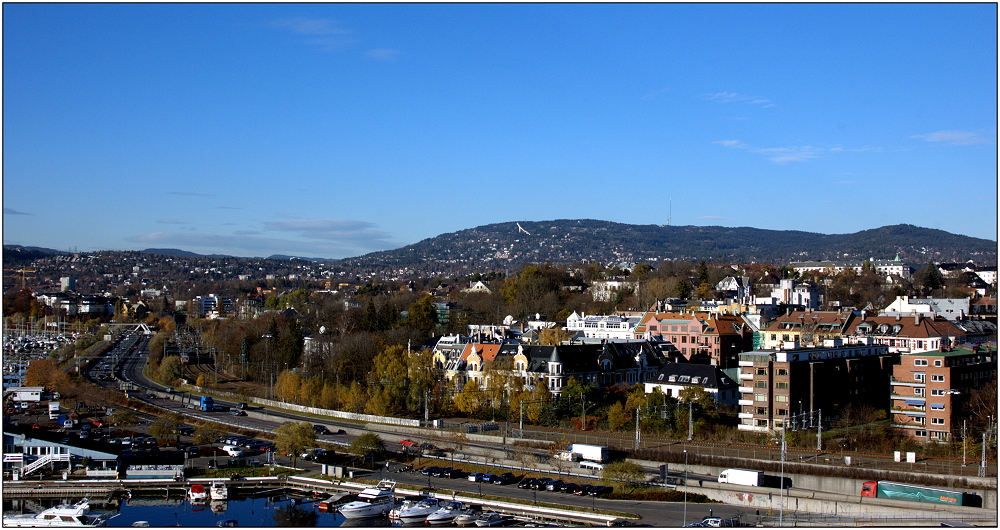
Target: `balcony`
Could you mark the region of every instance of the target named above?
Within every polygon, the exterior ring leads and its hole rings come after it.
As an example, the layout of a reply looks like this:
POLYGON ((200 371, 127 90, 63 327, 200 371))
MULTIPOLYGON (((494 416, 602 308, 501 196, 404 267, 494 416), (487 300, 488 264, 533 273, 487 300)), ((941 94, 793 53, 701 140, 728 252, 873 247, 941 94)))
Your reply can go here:
POLYGON ((754 366, 754 362, 752 361, 739 361, 737 366, 744 367, 752 367, 754 366))
POLYGON ((742 399, 737 402, 741 406, 751 406, 754 404, 753 400, 747 399, 742 399))
POLYGON ((753 418, 753 413, 744 413, 740 412, 742 413, 738 413, 738 418, 742 419, 746 419, 753 418))
POLYGON ((892 393, 891 392, 890 397, 891 400, 910 400, 917 401, 926 402, 926 396, 907 395, 903 395, 892 393))
POLYGON ((751 387, 746 386, 742 386, 740 387, 739 388, 739 392, 745 394, 749 394, 753 393, 753 388, 751 387))
POLYGON ((909 408, 904 408, 894 407, 890 409, 890 413, 895 414, 901 414, 914 417, 926 417, 926 411, 909 408))
POLYGON ((739 378, 740 380, 753 379, 754 375, 750 373, 746 373, 740 372, 739 374, 739 378))
POLYGON ((890 384, 895 385, 919 387, 923 387, 926 385, 925 381, 907 380, 902 380, 894 377, 890 377, 890 384))

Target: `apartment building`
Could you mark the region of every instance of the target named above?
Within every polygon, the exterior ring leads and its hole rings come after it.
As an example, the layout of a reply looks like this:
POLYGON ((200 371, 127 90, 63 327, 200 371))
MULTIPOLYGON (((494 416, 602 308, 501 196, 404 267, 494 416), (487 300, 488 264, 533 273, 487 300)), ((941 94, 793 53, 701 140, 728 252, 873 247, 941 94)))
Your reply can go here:
POLYGON ((751 348, 753 330, 743 318, 737 315, 700 313, 656 313, 650 312, 643 317, 636 331, 636 335, 646 339, 667 341, 689 361, 702 361, 723 368, 735 367, 738 361, 738 354, 751 348))
POLYGON ((870 338, 874 343, 888 346, 890 352, 903 354, 916 352, 937 351, 943 347, 948 347, 965 342, 967 333, 955 324, 942 317, 927 318, 917 314, 912 316, 904 317, 898 314, 894 316, 868 316, 864 314, 853 320, 843 334, 847 342, 862 342, 870 338))
POLYGON ((567 319, 564 330, 572 335, 577 335, 582 333, 585 338, 631 340, 642 338, 636 336, 636 329, 640 321, 640 317, 634 317, 615 315, 593 315, 579 314, 574 311, 567 319))
POLYGON ((918 441, 946 442, 962 431, 960 416, 964 404, 972 391, 980 388, 997 377, 997 361, 996 352, 987 347, 972 346, 971 348, 946 348, 941 351, 933 351, 905 354, 900 357, 899 364, 894 366, 891 381, 891 412, 894 426, 903 430, 907 436, 918 441))
POLYGON ((858 315, 851 311, 807 311, 791 311, 778 317, 770 323, 763 332, 763 344, 765 349, 776 348, 788 343, 798 343, 802 345, 823 345, 825 340, 843 339, 844 335, 858 315))
POLYGON ((796 347, 794 343, 787 343, 784 348, 757 350, 739 355, 740 430, 767 432, 783 429, 788 416, 820 409, 825 417, 836 416, 843 407, 850 403, 868 404, 884 410, 888 405, 890 376, 893 372, 894 359, 886 346, 870 344, 844 344, 838 339, 829 339, 820 347, 796 347))

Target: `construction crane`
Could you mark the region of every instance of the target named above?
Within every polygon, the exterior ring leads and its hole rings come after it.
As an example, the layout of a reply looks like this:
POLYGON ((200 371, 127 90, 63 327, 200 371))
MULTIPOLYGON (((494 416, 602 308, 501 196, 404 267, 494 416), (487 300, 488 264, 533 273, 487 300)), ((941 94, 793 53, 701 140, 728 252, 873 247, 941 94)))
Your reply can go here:
POLYGON ((23 291, 26 287, 26 280, 25 273, 28 272, 33 273, 38 271, 34 270, 22 268, 21 270, 20 268, 22 284, 22 289, 23 291))

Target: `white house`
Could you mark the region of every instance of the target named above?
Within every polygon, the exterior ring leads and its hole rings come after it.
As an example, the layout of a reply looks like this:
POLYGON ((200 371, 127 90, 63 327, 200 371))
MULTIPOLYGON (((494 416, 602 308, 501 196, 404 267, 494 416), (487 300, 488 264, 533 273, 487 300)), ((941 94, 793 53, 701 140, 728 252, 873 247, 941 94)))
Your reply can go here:
POLYGON ((643 337, 636 336, 636 329, 643 318, 636 316, 631 317, 615 315, 587 315, 574 312, 567 318, 565 330, 572 335, 582 332, 585 337, 590 338, 613 339, 635 339, 643 337))
POLYGON ((882 315, 887 316, 906 316, 917 315, 929 317, 941 316, 952 321, 962 320, 970 313, 970 302, 969 298, 947 299, 938 299, 932 298, 918 299, 905 296, 899 296, 883 310, 882 315))
POLYGON ((666 396, 677 398, 685 388, 696 387, 702 389, 714 398, 717 403, 732 406, 737 406, 740 398, 739 385, 729 377, 716 366, 711 365, 684 363, 666 363, 659 372, 644 382, 645 393, 649 394, 658 389, 666 396))

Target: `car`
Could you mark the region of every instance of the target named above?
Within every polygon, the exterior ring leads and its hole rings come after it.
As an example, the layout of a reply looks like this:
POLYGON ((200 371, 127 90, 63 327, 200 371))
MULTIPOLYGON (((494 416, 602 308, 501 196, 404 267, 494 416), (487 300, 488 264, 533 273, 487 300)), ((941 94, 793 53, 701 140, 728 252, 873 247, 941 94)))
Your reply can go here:
POLYGON ((247 414, 245 411, 236 409, 232 409, 229 413, 235 416, 247 416, 247 414))
POLYGON ((493 483, 496 478, 497 480, 498 476, 497 475, 490 473, 489 474, 485 474, 480 477, 480 481, 482 482, 489 483, 493 483))
POLYGON ((146 395, 146 399, 154 399, 157 397, 156 395, 151 393, 147 393, 146 395))
POLYGON ((483 475, 483 473, 477 472, 473 472, 468 475, 467 479, 471 482, 480 482, 483 475))
POLYGON ((237 402, 237 408, 243 410, 248 409, 248 407, 247 403, 243 402, 239 402, 238 404, 237 402))
POLYGON ((558 489, 558 491, 564 493, 568 493, 572 491, 573 489, 577 487, 577 484, 573 483, 563 483, 558 489))
POLYGON ((576 495, 580 495, 581 496, 586 494, 590 490, 591 486, 587 484, 581 484, 572 489, 569 493, 576 495))
POLYGON ((437 466, 429 466, 422 469, 420 470, 421 474, 428 476, 432 476, 433 473, 441 469, 437 466))
POLYGON ((327 427, 317 424, 318 425, 313 425, 313 429, 316 434, 326 435, 331 433, 330 432, 327 427))
POLYGON ((549 491, 559 491, 561 487, 565 484, 563 480, 551 480, 545 484, 545 489, 549 491))
POLYGON ((438 477, 444 477, 446 472, 450 471, 453 468, 447 467, 441 467, 433 472, 432 472, 431 476, 438 477))
POLYGON ((497 484, 504 485, 512 483, 516 481, 516 476, 509 472, 506 472, 493 479, 492 483, 497 484))
POLYGON ((171 394, 175 392, 175 390, 171 387, 167 387, 165 390, 166 393, 171 394))
POLYGON ((545 477, 544 478, 538 479, 535 483, 531 485, 531 488, 535 490, 546 490, 549 483, 553 482, 553 478, 545 477))
POLYGON ((609 493, 613 490, 611 487, 600 485, 594 485, 585 493, 590 496, 595 496, 609 493))
POLYGON ((527 489, 533 487, 531 486, 539 481, 532 477, 528 477, 523 479, 518 483, 517 487, 521 489, 527 489))
POLYGON ((182 427, 178 429, 178 433, 182 435, 189 436, 193 435, 195 431, 196 430, 192 427, 182 427))
POLYGON ((444 473, 444 477, 449 478, 460 478, 466 475, 466 474, 463 470, 454 468, 450 468, 444 473))
POLYGON ((702 525, 706 527, 730 527, 734 526, 732 520, 728 519, 724 519, 720 517, 706 516, 701 521, 702 525))

